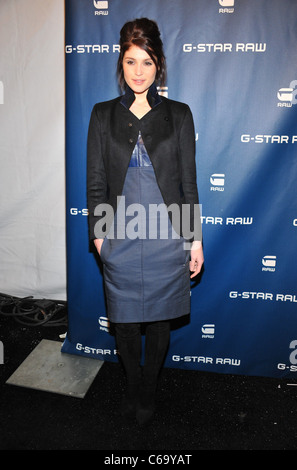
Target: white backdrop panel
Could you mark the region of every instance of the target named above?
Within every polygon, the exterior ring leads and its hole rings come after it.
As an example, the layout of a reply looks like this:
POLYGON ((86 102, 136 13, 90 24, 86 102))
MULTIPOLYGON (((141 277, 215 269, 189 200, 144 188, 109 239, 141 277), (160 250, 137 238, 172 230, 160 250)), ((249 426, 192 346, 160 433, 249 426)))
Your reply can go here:
POLYGON ((48 2, 37 0, 0 0, 0 7, 0 92, 0 151, 1 161, 0 184, 1 191, 0 210, 0 292, 12 295, 41 297, 64 300, 66 296, 65 247, 65 231, 64 132, 64 3, 60 0, 52 0, 48 2))

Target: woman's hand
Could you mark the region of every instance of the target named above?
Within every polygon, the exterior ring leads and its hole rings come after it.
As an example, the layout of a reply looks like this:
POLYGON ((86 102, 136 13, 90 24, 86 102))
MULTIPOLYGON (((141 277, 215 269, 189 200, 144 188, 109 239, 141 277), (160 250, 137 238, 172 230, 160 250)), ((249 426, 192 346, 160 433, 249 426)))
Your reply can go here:
POLYGON ((95 239, 94 242, 96 248, 99 255, 100 255, 101 249, 101 247, 103 243, 104 239, 95 239))
POLYGON ((189 268, 192 273, 190 277, 191 278, 195 277, 201 271, 204 260, 203 252, 202 243, 201 241, 195 241, 192 243, 191 250, 191 254, 190 252, 191 259, 189 263, 189 268))

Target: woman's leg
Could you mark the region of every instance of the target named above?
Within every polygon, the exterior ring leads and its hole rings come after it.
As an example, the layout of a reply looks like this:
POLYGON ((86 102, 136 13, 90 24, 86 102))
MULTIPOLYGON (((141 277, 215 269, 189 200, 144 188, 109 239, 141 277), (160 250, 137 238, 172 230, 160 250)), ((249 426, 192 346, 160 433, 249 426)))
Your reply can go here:
POLYGON ((135 414, 137 408, 141 378, 141 369, 140 365, 142 345, 140 323, 116 323, 115 328, 116 340, 120 358, 125 369, 127 381, 127 390, 121 405, 121 414, 124 416, 135 414))
POLYGON ((168 348, 170 337, 170 321, 160 321, 147 324, 146 328, 145 347, 145 357, 143 369, 143 388, 141 394, 140 406, 137 412, 137 419, 140 424, 144 424, 151 419, 155 410, 155 396, 158 377, 164 361, 168 348))

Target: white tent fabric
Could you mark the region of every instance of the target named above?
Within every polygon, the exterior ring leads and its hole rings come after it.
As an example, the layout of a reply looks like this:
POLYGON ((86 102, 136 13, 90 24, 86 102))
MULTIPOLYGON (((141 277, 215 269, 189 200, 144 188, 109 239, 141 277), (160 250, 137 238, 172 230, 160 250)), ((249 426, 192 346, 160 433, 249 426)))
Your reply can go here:
POLYGON ((1 160, 0 183, 0 292, 17 297, 30 296, 61 300, 66 300, 65 223, 65 172, 64 53, 64 2, 60 0, 52 0, 48 2, 37 0, 0 0, 0 156, 1 160))

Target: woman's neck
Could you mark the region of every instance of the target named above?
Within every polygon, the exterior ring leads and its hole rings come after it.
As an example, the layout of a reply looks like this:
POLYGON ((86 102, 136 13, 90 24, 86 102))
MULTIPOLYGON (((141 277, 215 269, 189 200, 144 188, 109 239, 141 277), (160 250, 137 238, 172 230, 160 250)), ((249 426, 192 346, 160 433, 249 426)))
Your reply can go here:
POLYGON ((144 93, 139 94, 135 93, 135 99, 133 103, 130 108, 130 110, 134 115, 140 119, 151 110, 151 108, 147 100, 147 91, 144 93))

